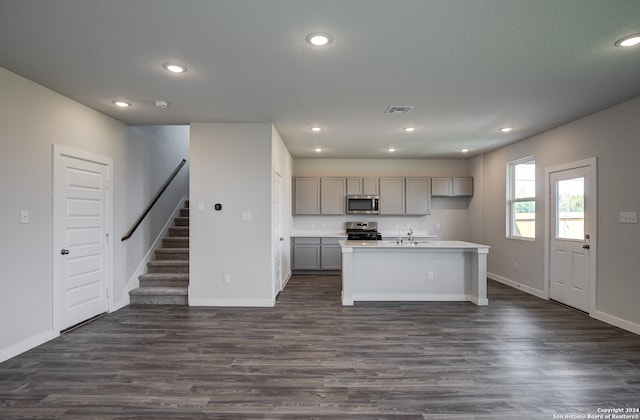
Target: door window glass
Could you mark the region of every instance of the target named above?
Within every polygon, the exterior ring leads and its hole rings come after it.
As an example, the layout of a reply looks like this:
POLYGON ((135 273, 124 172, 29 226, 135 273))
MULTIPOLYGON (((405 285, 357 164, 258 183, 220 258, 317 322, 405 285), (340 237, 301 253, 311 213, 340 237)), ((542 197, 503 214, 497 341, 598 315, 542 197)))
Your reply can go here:
POLYGON ((560 180, 557 181, 556 213, 556 239, 584 240, 585 235, 584 230, 584 176, 579 178, 560 180))

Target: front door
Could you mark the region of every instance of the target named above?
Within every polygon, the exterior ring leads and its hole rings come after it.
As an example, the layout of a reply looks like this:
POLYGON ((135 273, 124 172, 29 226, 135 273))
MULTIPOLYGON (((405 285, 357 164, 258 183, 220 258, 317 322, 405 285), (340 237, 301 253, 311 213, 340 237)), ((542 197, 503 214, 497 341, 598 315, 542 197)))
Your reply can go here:
POLYGON ((549 171, 549 225, 550 229, 549 252, 549 298, 589 313, 592 309, 592 296, 595 292, 595 265, 596 201, 595 162, 581 162, 549 171))
POLYGON ((109 208, 108 182, 110 167, 109 163, 88 154, 55 146, 54 151, 54 288, 55 329, 62 330, 98 315, 108 310, 108 282, 109 266, 108 262, 109 208))

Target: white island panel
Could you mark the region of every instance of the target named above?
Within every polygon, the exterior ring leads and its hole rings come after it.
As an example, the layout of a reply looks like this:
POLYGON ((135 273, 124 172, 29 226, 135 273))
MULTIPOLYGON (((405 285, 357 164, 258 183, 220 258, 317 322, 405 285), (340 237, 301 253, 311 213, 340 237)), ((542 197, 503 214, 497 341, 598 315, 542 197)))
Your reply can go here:
POLYGON ((352 305, 354 301, 470 301, 479 305, 487 305, 486 288, 486 258, 489 246, 459 241, 436 241, 413 244, 378 241, 361 242, 357 241, 341 241, 343 270, 343 305, 352 305))

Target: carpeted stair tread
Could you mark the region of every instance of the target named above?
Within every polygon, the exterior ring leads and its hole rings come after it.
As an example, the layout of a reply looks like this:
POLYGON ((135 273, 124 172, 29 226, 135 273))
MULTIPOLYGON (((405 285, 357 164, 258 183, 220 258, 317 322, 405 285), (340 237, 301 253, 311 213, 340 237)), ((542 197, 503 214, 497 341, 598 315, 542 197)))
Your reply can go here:
POLYGON ((130 295, 146 296, 151 295, 156 295, 160 296, 165 295, 171 295, 188 296, 188 287, 142 287, 130 291, 130 295))

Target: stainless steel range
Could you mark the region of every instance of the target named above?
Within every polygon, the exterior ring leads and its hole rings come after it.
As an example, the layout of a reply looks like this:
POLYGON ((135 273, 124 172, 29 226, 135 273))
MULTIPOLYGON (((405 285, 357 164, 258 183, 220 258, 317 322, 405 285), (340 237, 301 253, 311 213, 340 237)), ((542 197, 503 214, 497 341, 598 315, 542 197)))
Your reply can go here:
POLYGON ((378 227, 378 222, 364 222, 346 222, 345 226, 347 235, 349 240, 381 240, 382 238, 381 234, 377 231, 378 227))

